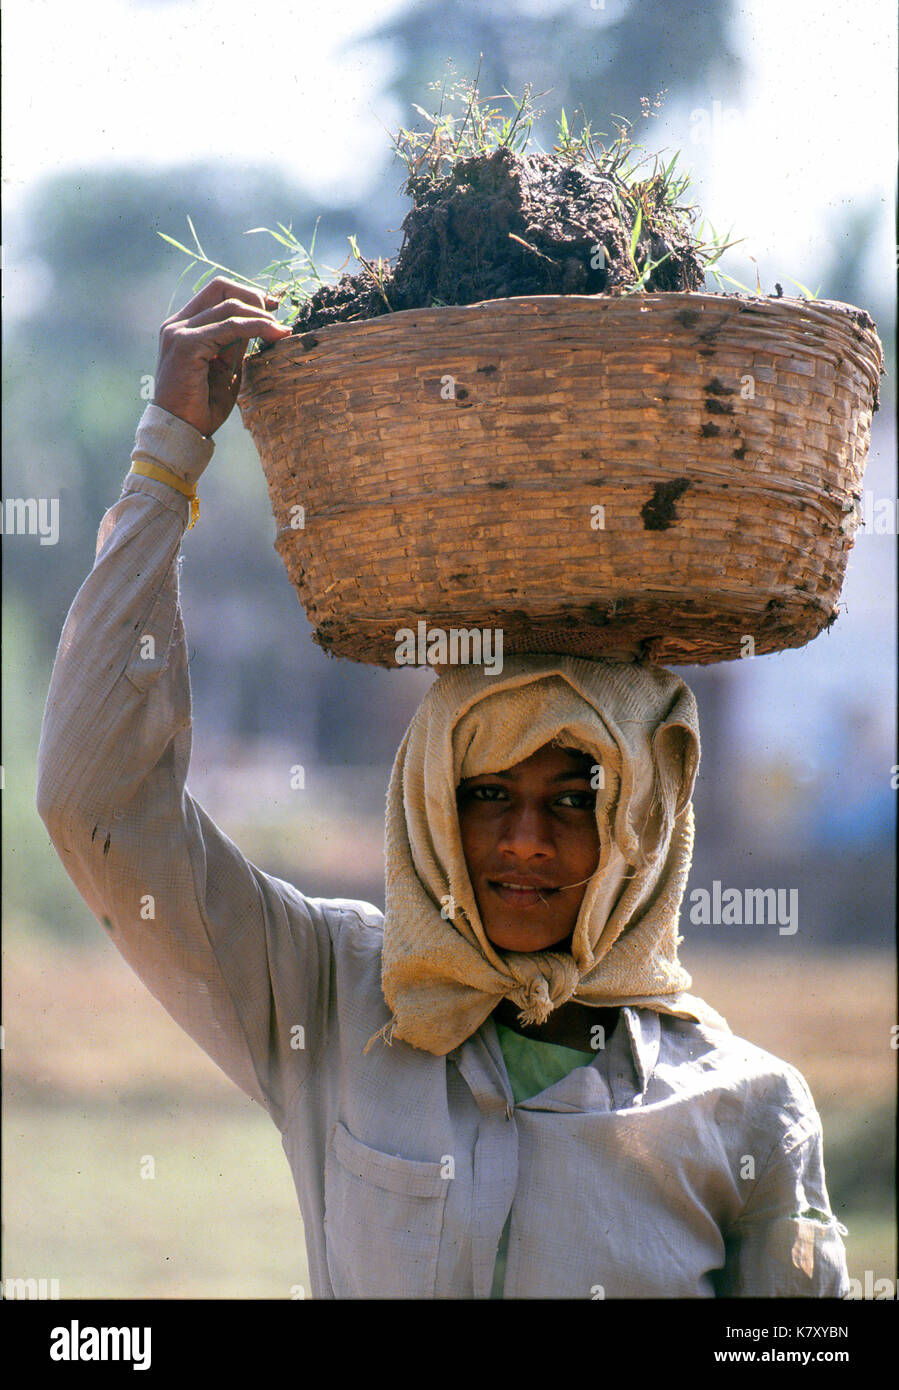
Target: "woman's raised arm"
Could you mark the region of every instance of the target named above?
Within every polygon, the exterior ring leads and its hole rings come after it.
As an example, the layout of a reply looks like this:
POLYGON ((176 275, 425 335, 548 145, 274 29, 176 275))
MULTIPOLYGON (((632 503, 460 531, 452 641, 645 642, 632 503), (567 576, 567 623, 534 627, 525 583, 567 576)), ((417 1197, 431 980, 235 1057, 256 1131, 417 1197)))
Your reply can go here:
POLYGON ((61 638, 49 690, 38 759, 38 808, 67 872, 124 957, 170 1013, 241 1088, 268 1108, 277 1124, 323 1039, 317 1022, 325 1018, 330 961, 327 917, 300 893, 252 866, 185 790, 191 743, 191 708, 186 647, 178 594, 178 554, 190 508, 188 494, 213 456, 211 434, 233 408, 242 356, 250 338, 284 336, 253 290, 214 281, 161 329, 156 399, 141 418, 132 459, 143 472, 128 474, 120 499, 102 518, 94 566, 72 604, 61 638))

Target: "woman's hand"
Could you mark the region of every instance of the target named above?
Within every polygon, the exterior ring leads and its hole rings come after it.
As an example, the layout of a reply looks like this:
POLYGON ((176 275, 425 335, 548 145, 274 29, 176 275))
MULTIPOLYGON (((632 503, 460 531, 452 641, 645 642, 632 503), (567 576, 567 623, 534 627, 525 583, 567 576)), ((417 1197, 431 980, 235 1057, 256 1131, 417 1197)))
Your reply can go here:
POLYGON ((256 336, 272 343, 290 334, 290 328, 277 322, 270 311, 277 306, 278 299, 218 276, 209 282, 190 302, 163 323, 159 337, 159 351, 155 379, 154 403, 190 424, 208 438, 225 422, 235 403, 240 386, 243 358, 249 341, 256 336))

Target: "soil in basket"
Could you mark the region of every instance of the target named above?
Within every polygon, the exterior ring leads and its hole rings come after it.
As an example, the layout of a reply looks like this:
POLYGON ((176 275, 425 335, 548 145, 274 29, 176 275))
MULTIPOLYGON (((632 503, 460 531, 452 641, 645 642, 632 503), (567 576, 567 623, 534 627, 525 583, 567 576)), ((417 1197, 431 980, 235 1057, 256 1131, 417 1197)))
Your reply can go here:
MULTIPOLYGON (((495 298, 555 294, 620 294, 640 279, 630 254, 631 227, 623 223, 610 182, 588 166, 548 154, 520 154, 502 146, 493 152, 461 159, 441 180, 410 179, 405 186, 414 203, 402 224, 404 239, 395 264, 386 268, 382 280, 383 294, 370 270, 343 276, 336 284, 320 287, 303 305, 294 325, 295 334, 342 321, 370 319, 390 312, 439 304, 462 305, 495 298)), ((691 291, 703 289, 704 273, 690 240, 690 223, 664 203, 661 179, 647 184, 640 236, 633 255, 639 268, 660 261, 643 284, 646 290, 691 291)))

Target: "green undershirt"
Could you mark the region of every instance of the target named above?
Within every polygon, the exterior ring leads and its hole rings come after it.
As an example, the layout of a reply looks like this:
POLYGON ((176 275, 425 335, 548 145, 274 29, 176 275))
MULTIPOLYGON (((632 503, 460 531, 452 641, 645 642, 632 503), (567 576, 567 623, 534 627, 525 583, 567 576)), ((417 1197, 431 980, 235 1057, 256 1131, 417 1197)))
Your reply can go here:
MULTIPOLYGON (((591 1063, 596 1054, 527 1038, 494 1020, 511 1086, 515 1103, 529 1099, 547 1089, 575 1069, 591 1063)), ((503 1294, 511 1217, 510 1211, 499 1243, 490 1298, 502 1298, 503 1294)))

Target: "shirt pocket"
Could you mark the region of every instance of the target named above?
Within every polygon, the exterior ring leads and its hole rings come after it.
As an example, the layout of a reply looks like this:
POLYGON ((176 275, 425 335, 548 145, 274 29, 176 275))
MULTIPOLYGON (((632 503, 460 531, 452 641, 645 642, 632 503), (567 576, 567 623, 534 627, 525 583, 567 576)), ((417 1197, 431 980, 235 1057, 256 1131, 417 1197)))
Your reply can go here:
POLYGON ((352 1136, 340 1121, 333 1127, 325 1158, 325 1232, 328 1268, 336 1298, 434 1298, 439 1250, 448 1185, 440 1163, 405 1159, 370 1148, 352 1136))

